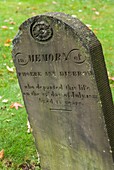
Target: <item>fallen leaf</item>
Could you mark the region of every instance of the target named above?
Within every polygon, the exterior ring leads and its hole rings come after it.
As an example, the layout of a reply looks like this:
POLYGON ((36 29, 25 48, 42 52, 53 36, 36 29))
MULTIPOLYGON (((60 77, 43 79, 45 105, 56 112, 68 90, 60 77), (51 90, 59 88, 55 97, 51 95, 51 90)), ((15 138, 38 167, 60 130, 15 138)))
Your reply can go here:
POLYGON ((92 26, 90 24, 86 24, 86 26, 90 29, 92 29, 92 26))
POLYGON ((96 11, 96 8, 92 8, 93 11, 96 11))
POLYGON ((95 11, 95 14, 97 15, 101 14, 97 11, 95 11))
POLYGON ((13 27, 9 27, 10 30, 13 30, 15 28, 13 27))
POLYGON ((32 130, 29 120, 27 122, 27 133, 31 133, 32 131, 32 130))
POLYGON ((114 81, 114 77, 109 76, 109 80, 110 80, 114 81))
POLYGON ((3 159, 4 157, 4 150, 3 148, 0 152, 0 159, 3 159))
POLYGON ((98 33, 98 29, 96 28, 92 31, 96 34, 98 33))
POLYGON ((9 22, 9 20, 7 19, 5 20, 3 21, 5 22, 9 22))
POLYGON ((14 67, 12 67, 6 66, 7 70, 12 73, 14 72, 14 67))
POLYGON ((74 18, 78 17, 76 15, 72 15, 73 19, 74 18))
POLYGON ((21 5, 23 3, 19 2, 18 5, 21 5))
POLYGON ((10 60, 11 63, 13 63, 13 60, 10 60))
POLYGON ((56 5, 58 3, 56 1, 52 1, 52 4, 56 5))
POLYGON ((13 21, 10 21, 9 24, 13 25, 17 24, 13 21))
POLYGON ((8 101, 8 99, 6 99, 2 100, 3 103, 7 103, 8 101))
POLYGON ((7 30, 9 28, 6 26, 2 26, 1 27, 3 30, 7 30))
POLYGON ((34 12, 32 12, 32 16, 35 16, 37 14, 34 12))
POLYGON ((7 43, 9 43, 13 41, 11 39, 7 39, 6 42, 7 43))
POLYGON ((80 10, 79 8, 78 12, 82 12, 81 8, 80 10))
POLYGON ((20 104, 21 103, 15 102, 11 104, 10 108, 15 108, 17 111, 19 107, 24 107, 20 104))
POLYGON ((11 45, 9 43, 5 43, 5 44, 3 45, 7 47, 11 45))

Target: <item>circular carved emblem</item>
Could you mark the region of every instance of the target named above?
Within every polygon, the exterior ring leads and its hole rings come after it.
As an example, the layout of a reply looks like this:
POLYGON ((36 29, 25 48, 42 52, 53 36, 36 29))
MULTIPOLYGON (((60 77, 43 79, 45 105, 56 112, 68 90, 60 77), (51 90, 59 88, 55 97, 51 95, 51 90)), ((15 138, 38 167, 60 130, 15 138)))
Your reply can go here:
POLYGON ((52 38, 53 32, 53 31, 50 25, 45 21, 38 21, 34 23, 33 23, 31 27, 31 34, 32 36, 35 40, 40 41, 42 42, 47 41, 52 38))

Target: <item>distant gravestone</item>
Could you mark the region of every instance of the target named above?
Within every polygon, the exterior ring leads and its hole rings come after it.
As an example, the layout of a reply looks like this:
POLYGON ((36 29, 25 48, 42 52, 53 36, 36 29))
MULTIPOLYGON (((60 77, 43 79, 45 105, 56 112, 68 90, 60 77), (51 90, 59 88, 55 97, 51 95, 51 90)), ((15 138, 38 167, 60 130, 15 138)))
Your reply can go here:
POLYGON ((13 41, 13 57, 17 72, 19 82, 22 92, 25 105, 32 128, 38 150, 41 160, 41 166, 42 170, 114 170, 112 157, 114 150, 114 112, 112 98, 109 86, 102 50, 100 43, 92 31, 87 28, 84 24, 77 19, 61 13, 48 13, 50 14, 39 15, 29 19, 22 24, 19 29, 19 32, 13 41))

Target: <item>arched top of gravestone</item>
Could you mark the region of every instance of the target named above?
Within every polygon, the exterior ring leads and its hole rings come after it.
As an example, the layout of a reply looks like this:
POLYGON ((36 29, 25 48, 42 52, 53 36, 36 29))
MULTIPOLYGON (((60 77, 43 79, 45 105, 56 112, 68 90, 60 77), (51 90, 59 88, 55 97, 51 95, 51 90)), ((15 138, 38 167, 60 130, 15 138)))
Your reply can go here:
POLYGON ((82 44, 86 49, 91 51, 93 49, 99 46, 101 47, 101 45, 99 41, 93 32, 85 25, 78 19, 67 14, 57 12, 55 13, 48 13, 40 15, 38 15, 34 17, 30 18, 21 24, 19 28, 19 32, 18 34, 13 41, 13 45, 15 46, 15 44, 16 44, 23 33, 27 31, 24 31, 30 28, 30 30, 29 34, 33 35, 32 36, 37 42, 42 43, 44 42, 45 44, 46 40, 47 40, 51 39, 53 35, 53 31, 52 26, 56 21, 61 27, 61 25, 66 27, 66 29, 71 29, 73 34, 79 38, 82 43, 82 44), (37 37, 37 33, 39 33, 39 32, 43 35, 37 37), (44 29, 47 32, 43 33, 43 32, 44 29), (41 32, 42 29, 42 33, 41 32))

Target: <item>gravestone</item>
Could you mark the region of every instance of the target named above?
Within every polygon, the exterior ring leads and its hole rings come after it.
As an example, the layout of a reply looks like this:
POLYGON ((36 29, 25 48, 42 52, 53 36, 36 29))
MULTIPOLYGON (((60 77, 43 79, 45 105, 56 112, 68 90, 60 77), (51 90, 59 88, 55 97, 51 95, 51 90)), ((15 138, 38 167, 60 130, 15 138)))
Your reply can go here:
POLYGON ((81 21, 68 15, 61 13, 48 13, 43 15, 39 15, 31 18, 24 22, 19 28, 19 32, 13 41, 13 58, 15 66, 16 66, 17 74, 23 97, 28 116, 31 126, 32 126, 37 148, 40 155, 42 170, 114 170, 112 157, 114 152, 114 122, 113 105, 111 93, 109 86, 106 69, 103 56, 101 44, 100 43, 92 31, 87 28, 81 21))

